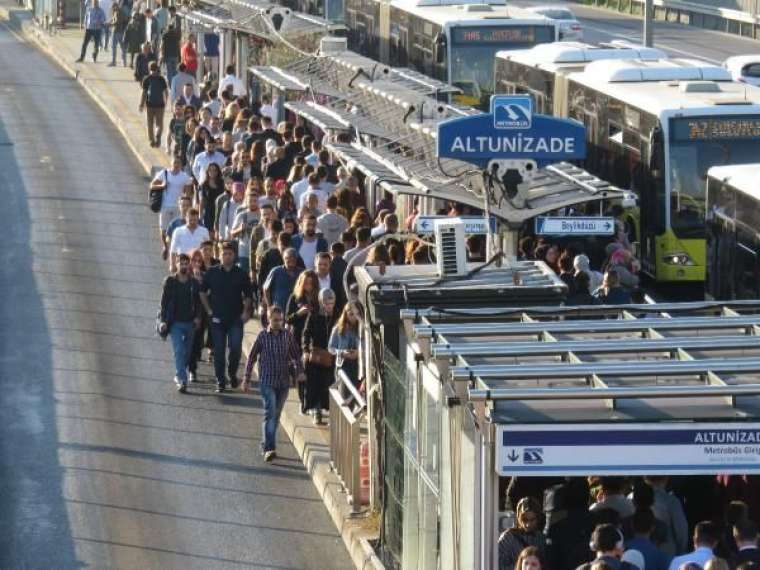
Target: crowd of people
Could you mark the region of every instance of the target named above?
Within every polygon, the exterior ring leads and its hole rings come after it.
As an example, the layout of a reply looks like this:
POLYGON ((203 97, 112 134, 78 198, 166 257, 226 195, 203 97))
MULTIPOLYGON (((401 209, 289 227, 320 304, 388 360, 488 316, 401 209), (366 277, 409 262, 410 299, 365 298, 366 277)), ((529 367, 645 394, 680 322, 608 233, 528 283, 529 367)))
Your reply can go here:
POLYGON ((758 483, 753 477, 697 476, 672 478, 657 476, 634 478, 607 476, 556 480, 516 477, 511 479, 505 493, 507 507, 514 512, 514 524, 502 532, 499 539, 499 570, 748 570, 760 568, 757 518, 760 514, 757 501, 758 483))

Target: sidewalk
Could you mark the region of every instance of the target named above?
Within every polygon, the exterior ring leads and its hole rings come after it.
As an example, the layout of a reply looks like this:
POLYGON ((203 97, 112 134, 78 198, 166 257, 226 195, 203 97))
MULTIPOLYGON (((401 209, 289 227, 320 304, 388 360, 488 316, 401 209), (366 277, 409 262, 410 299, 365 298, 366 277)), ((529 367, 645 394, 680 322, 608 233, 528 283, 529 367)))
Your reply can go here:
MULTIPOLYGON (((0 0, 0 24, 6 24, 51 58, 70 75, 78 80, 89 95, 114 124, 144 169, 146 176, 167 165, 169 158, 163 150, 149 147, 144 115, 138 111, 140 92, 129 67, 108 67, 111 57, 110 49, 100 53, 98 63, 92 63, 89 48, 86 63, 74 63, 80 52, 83 32, 73 26, 50 35, 36 26, 29 11, 22 9, 11 0, 0 0)), ((329 468, 329 433, 327 428, 313 426, 309 418, 298 414, 298 399, 292 391, 282 415, 281 424, 297 450, 345 543, 356 567, 362 569, 383 568, 369 543, 379 535, 376 519, 354 518, 350 516, 350 509, 337 477, 329 468)), ((258 330, 253 321, 246 329, 244 348, 246 354, 258 330)), ((165 129, 170 117, 167 113, 165 129)))

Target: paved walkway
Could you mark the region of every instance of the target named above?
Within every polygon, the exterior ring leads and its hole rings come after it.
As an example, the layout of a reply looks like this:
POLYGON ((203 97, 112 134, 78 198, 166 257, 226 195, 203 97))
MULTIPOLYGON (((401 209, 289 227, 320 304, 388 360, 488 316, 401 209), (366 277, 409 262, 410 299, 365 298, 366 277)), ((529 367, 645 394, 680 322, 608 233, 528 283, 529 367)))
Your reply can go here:
MULTIPOLYGON (((32 24, 27 13, 8 0, 0 0, 0 19, 10 17, 10 21, 71 76, 76 77, 92 99, 109 117, 135 156, 146 174, 166 165, 168 157, 162 150, 151 148, 148 144, 143 115, 138 112, 139 89, 132 75, 132 70, 121 66, 109 67, 110 53, 101 53, 98 63, 92 63, 89 49, 86 63, 76 63, 81 47, 82 32, 76 28, 62 30, 52 35, 42 31, 32 24)), ((377 529, 366 521, 357 521, 348 516, 348 506, 335 476, 329 471, 329 433, 326 428, 317 428, 298 413, 296 397, 291 397, 284 411, 282 422, 285 432, 293 442, 327 507, 334 522, 339 529, 356 565, 362 568, 381 567, 372 553, 367 541, 377 536, 377 529)), ((252 324, 246 331, 245 349, 249 346, 257 330, 252 324)), ((96 146, 97 138, 107 133, 106 129, 92 135, 96 146)), ((71 91, 62 91, 62 97, 71 97, 71 91)))

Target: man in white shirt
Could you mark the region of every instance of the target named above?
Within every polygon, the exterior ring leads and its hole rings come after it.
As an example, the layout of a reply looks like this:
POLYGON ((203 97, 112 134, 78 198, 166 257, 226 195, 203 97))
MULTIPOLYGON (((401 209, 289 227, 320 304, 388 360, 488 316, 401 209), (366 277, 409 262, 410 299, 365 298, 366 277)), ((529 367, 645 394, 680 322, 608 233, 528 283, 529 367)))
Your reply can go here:
POLYGON ((194 76, 186 71, 187 69, 184 63, 180 63, 178 67, 178 73, 172 78, 171 85, 171 100, 174 101, 181 95, 185 85, 189 83, 192 85, 192 95, 197 95, 197 85, 194 76))
POLYGON ((267 95, 262 95, 262 103, 259 111, 262 116, 266 116, 270 118, 273 124, 277 123, 276 119, 277 119, 276 111, 274 107, 271 103, 271 98, 267 95))
POLYGON ((703 567, 707 562, 713 558, 713 550, 717 544, 719 539, 719 532, 715 524, 710 521, 703 521, 696 525, 693 538, 695 547, 694 551, 690 553, 675 557, 670 563, 669 570, 678 570, 682 565, 690 563, 695 563, 703 567))
POLYGON ((332 289, 332 280, 330 271, 331 265, 331 259, 329 253, 325 252, 321 252, 316 255, 315 267, 319 283, 320 291, 327 289, 332 289))
POLYGON ((235 97, 244 96, 246 95, 246 91, 244 83, 235 75, 235 65, 228 65, 226 68, 226 75, 220 81, 218 90, 221 94, 230 85, 232 85, 232 93, 235 97))
POLYGON ((309 189, 309 176, 314 173, 314 168, 308 165, 304 169, 302 178, 291 185, 291 192, 294 198, 294 203, 298 209, 302 195, 309 189))
POLYGON ((398 218, 395 214, 387 213, 383 219, 381 224, 372 229, 371 234, 372 239, 374 240, 387 234, 393 234, 398 232, 399 223, 398 218))
POLYGON ((316 195, 318 200, 318 209, 325 212, 328 194, 320 189, 320 183, 321 181, 318 174, 314 173, 309 176, 309 189, 301 195, 298 205, 299 210, 303 208, 308 204, 309 195, 316 195))
POLYGON ((231 197, 222 207, 219 213, 219 235, 221 240, 228 240, 232 237, 231 234, 239 208, 244 207, 245 185, 241 182, 234 182, 232 186, 232 193, 231 197))
POLYGON ((203 108, 208 110, 212 116, 218 116, 222 106, 222 104, 218 97, 218 93, 216 89, 211 89, 208 93, 209 101, 204 104, 203 108))
MULTIPOLYGON (((163 188, 162 197, 161 209, 159 213, 159 226, 160 236, 162 244, 166 242, 166 231, 170 223, 179 215, 178 202, 184 188, 192 183, 192 179, 182 169, 182 165, 181 158, 175 156, 172 161, 172 165, 170 169, 164 169, 158 172, 153 179, 150 185, 151 189, 163 188)), ((167 250, 164 246, 162 257, 166 259, 167 250)))
POLYGON ((200 186, 204 183, 208 166, 212 163, 216 163, 222 168, 225 166, 226 158, 224 154, 216 150, 216 142, 211 138, 206 141, 205 151, 196 155, 192 167, 192 173, 200 186))
POLYGON ((176 228, 172 234, 170 250, 171 254, 171 262, 170 269, 172 272, 176 271, 176 267, 179 254, 189 254, 194 250, 200 248, 201 243, 209 239, 209 234, 207 229, 199 224, 199 213, 197 209, 192 208, 187 212, 186 225, 176 228))

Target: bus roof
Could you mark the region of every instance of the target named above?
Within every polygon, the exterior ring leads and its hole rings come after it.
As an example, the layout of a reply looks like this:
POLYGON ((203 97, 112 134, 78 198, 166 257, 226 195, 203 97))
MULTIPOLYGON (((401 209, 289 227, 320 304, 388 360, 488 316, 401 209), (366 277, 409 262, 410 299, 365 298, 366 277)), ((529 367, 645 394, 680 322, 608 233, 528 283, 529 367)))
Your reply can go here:
POLYGON ((552 43, 540 44, 528 49, 499 51, 496 55, 497 58, 516 62, 525 65, 555 72, 561 69, 572 70, 581 70, 589 63, 600 60, 623 59, 657 60, 667 58, 667 54, 659 49, 623 43, 606 44, 598 46, 581 42, 556 42, 552 43))
POLYGON ((708 169, 708 176, 727 184, 739 191, 751 197, 756 201, 760 201, 760 163, 753 164, 717 166, 708 169))
POLYGON ((504 3, 468 2, 461 0, 451 3, 439 0, 391 0, 391 6, 405 11, 418 17, 435 23, 443 27, 453 24, 466 25, 499 25, 522 24, 545 25, 553 24, 552 20, 534 13, 518 8, 508 6, 504 3))
POLYGON ((671 111, 694 110, 707 115, 760 114, 760 89, 731 81, 727 71, 720 67, 693 60, 669 59, 652 62, 642 61, 599 61, 588 64, 584 71, 569 75, 570 80, 577 84, 583 85, 658 116, 671 111))

